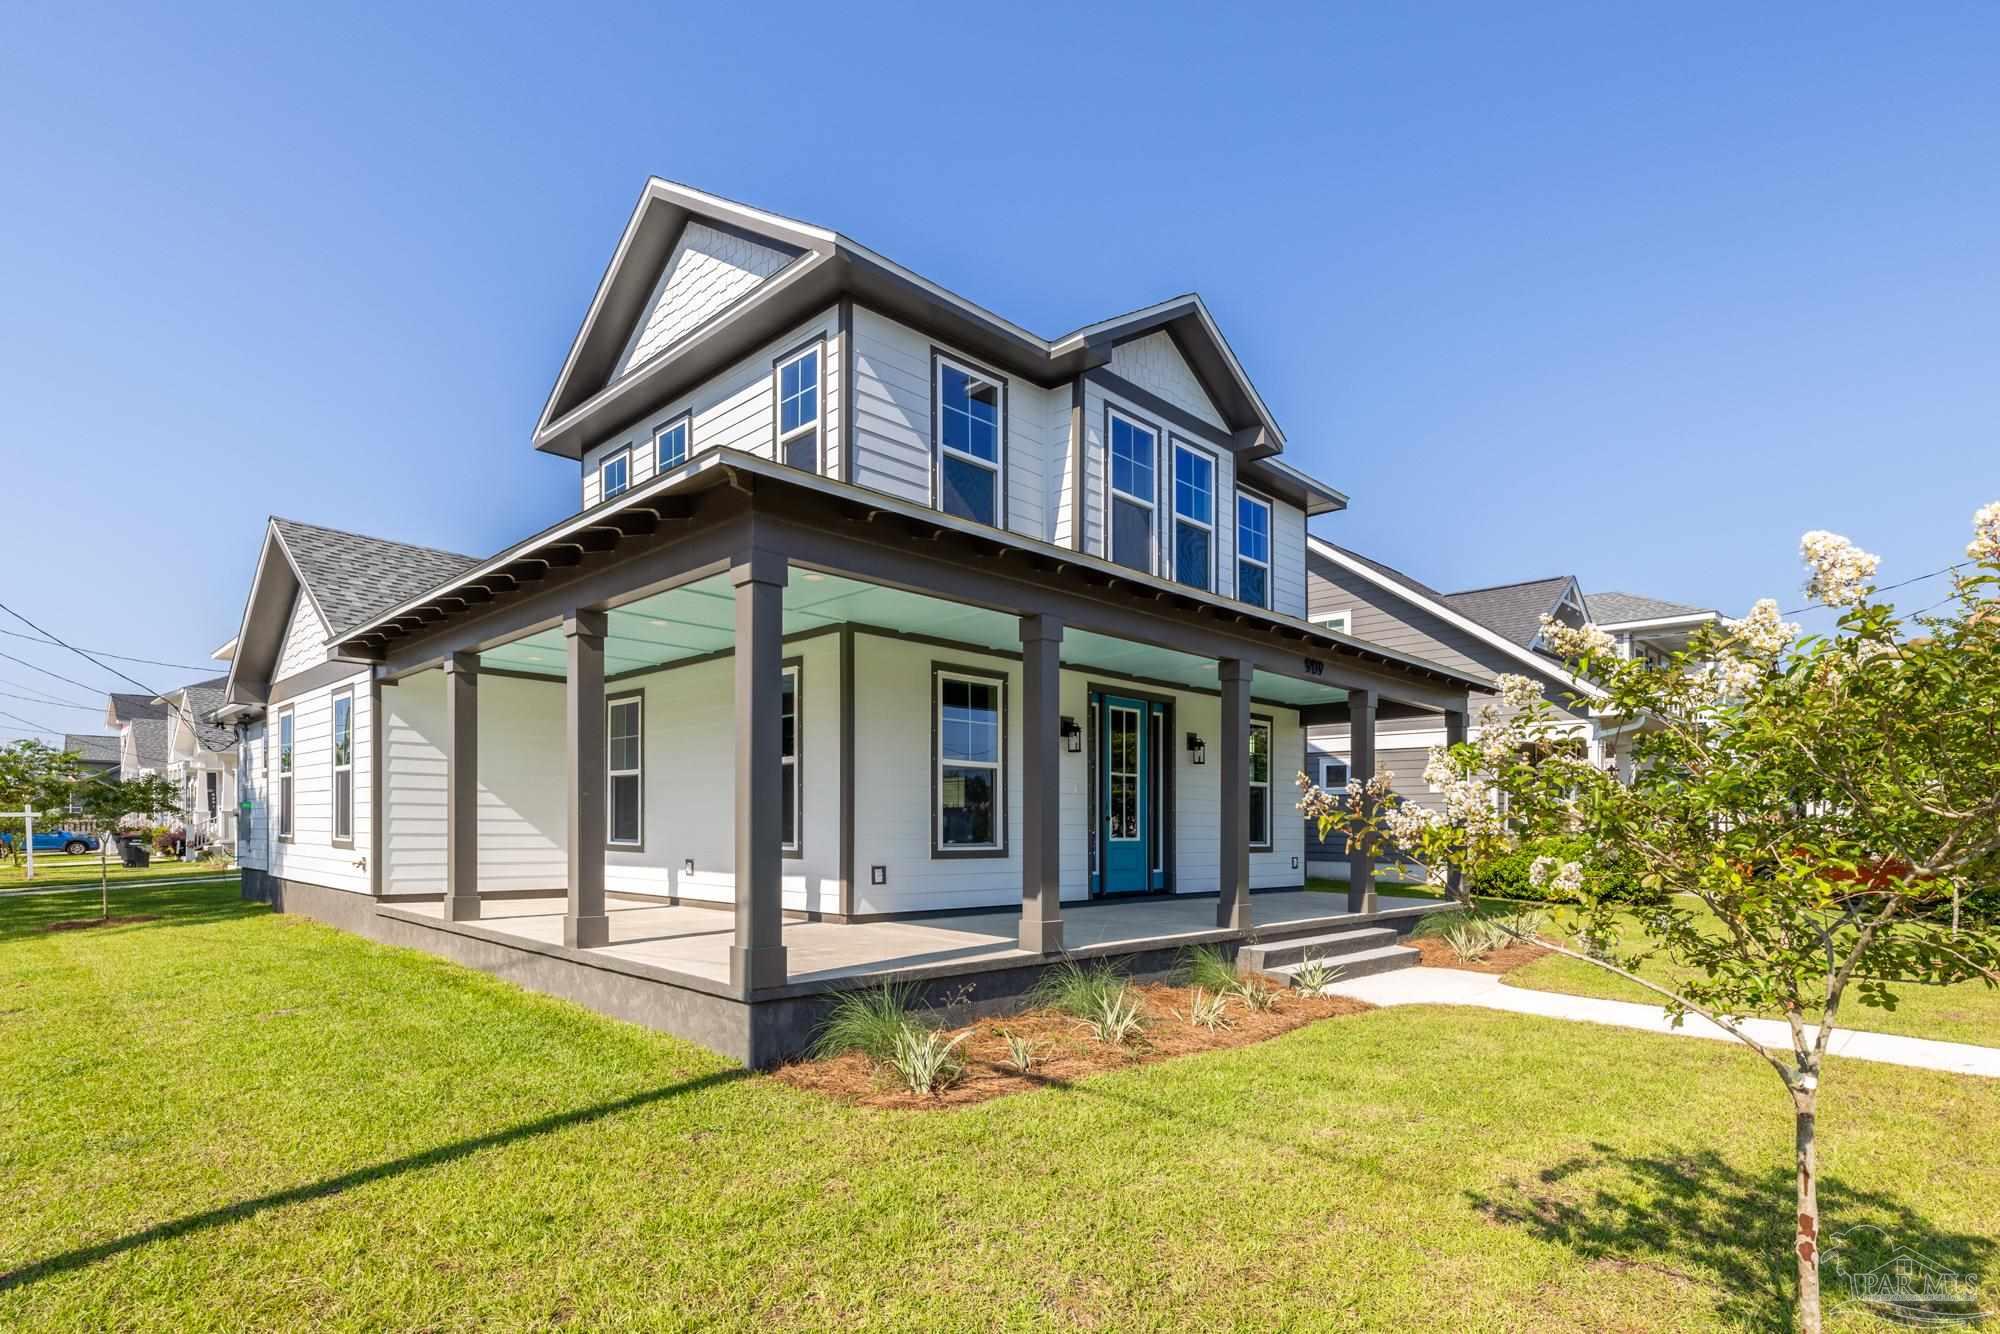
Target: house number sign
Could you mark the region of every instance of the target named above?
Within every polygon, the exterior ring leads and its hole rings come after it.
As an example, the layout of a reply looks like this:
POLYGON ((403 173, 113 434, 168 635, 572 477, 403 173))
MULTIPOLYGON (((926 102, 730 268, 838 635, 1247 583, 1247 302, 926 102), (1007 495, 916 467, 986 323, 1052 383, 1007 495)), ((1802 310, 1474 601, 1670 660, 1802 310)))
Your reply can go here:
POLYGON ((1304 661, 1304 669, 1308 675, 1316 677, 1324 676, 1324 664, 1318 660, 1307 658, 1304 661))

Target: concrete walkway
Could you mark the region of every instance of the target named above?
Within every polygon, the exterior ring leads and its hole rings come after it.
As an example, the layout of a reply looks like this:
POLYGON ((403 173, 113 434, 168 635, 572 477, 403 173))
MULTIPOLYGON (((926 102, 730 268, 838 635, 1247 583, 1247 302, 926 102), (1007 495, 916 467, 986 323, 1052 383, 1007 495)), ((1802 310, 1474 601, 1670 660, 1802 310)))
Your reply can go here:
MULTIPOLYGON (((1417 967, 1333 984, 1330 991, 1379 1006, 1421 1004, 1469 1006, 1736 1043, 1735 1037, 1704 1019, 1690 1014, 1680 1028, 1673 1027, 1660 1006, 1531 990, 1505 984, 1499 976, 1455 969, 1417 967)), ((2000 1048, 1838 1029, 1829 1042, 1829 1055, 2000 1079, 2000 1048)), ((1781 1020, 1755 1019, 1743 1022, 1745 1033, 1777 1052, 1788 1053, 1791 1048, 1790 1026, 1781 1020)))

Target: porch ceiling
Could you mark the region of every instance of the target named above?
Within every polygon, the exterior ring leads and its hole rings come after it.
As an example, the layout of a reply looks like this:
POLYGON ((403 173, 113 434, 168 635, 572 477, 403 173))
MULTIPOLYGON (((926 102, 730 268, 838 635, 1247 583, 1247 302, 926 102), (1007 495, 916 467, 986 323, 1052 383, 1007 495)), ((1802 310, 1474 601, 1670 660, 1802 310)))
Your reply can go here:
MULTIPOLYGON (((784 596, 784 634, 789 637, 849 622, 901 635, 948 641, 1014 655, 1020 651, 1019 620, 1012 615, 794 566, 784 596)), ((607 676, 639 672, 730 650, 734 636, 734 594, 726 574, 721 574, 634 602, 609 611, 604 665, 607 676)), ((1215 662, 1198 656, 1079 630, 1068 630, 1061 650, 1065 667, 1213 691, 1219 686, 1215 662)), ((481 662, 491 668, 561 679, 566 671, 561 629, 549 629, 481 652, 481 662)), ((1302 705, 1340 702, 1347 697, 1342 689, 1260 672, 1254 677, 1253 694, 1272 702, 1302 705)))

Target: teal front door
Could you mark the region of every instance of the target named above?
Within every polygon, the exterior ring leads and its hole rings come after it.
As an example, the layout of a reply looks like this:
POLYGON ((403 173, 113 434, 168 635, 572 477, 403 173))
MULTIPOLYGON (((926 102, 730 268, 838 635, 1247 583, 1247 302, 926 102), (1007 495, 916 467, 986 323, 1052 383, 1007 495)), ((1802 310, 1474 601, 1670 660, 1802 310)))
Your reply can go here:
POLYGON ((1161 703, 1104 693, 1099 697, 1098 814, 1098 846, 1101 850, 1097 891, 1102 894, 1140 893, 1165 888, 1165 871, 1162 853, 1164 806, 1160 767, 1163 758, 1165 710, 1161 703))

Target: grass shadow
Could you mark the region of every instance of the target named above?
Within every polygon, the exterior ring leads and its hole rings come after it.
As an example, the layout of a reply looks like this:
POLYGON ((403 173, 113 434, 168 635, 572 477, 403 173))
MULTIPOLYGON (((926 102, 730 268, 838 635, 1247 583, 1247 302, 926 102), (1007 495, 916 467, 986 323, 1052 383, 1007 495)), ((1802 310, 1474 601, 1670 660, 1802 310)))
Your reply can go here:
MULTIPOLYGON (((1467 1200, 1488 1220, 1567 1247, 1588 1261, 1610 1267, 1645 1267, 1686 1279, 1715 1293, 1715 1316, 1722 1322, 1775 1331, 1792 1330, 1796 1292, 1792 1175, 1788 1165, 1750 1174, 1709 1152, 1660 1156, 1628 1153, 1594 1142, 1587 1153, 1574 1155, 1541 1171, 1531 1182, 1509 1178, 1494 1192, 1467 1191, 1467 1200)), ((1990 1237, 1943 1230, 1896 1196, 1847 1186, 1834 1177, 1822 1177, 1820 1194, 1823 1236, 1822 1285, 1824 1307, 1830 1312, 1850 1300, 1849 1279, 1865 1286, 1866 1276, 1911 1255, 1978 1288, 2000 1248, 1990 1237)))
POLYGON ((326 1198, 369 1183, 452 1162, 494 1148, 589 1123, 630 1110, 723 1085, 751 1076, 749 1071, 740 1068, 724 1070, 536 1120, 357 1169, 347 1173, 181 1217, 116 1238, 62 1252, 0 1275, 0 1293, 81 1269, 142 1247, 227 1225, 295 1204, 326 1198))
MULTIPOLYGON (((151 915, 159 920, 98 929, 93 935, 209 924, 268 914, 269 905, 241 899, 239 886, 232 882, 163 886, 121 892, 116 883, 111 888, 110 909, 112 916, 151 915)), ((0 943, 44 936, 52 923, 98 917, 99 899, 93 886, 76 892, 41 893, 0 900, 0 943)))

